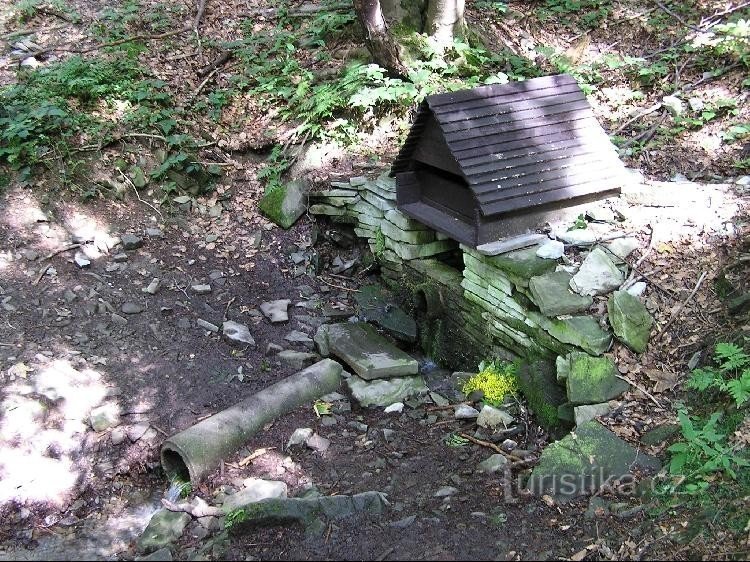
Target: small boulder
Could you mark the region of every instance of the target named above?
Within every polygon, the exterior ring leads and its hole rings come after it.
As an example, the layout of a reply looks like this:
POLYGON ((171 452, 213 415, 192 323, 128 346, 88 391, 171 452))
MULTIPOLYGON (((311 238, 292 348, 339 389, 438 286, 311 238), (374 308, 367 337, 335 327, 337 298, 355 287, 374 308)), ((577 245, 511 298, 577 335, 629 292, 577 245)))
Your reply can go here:
POLYGON ((265 317, 273 323, 285 322, 289 320, 287 309, 292 300, 286 299, 276 300, 262 303, 259 308, 265 317))
POLYGON ((255 341, 250 332, 249 327, 234 321, 225 321, 222 326, 222 332, 225 338, 231 342, 237 343, 243 345, 255 346, 255 341))
POLYGON ((190 515, 186 513, 176 512, 169 511, 165 509, 160 509, 153 514, 146 528, 138 539, 136 544, 138 552, 147 553, 151 553, 170 546, 178 540, 191 519, 190 515))
POLYGON ((572 278, 570 282, 570 287, 579 294, 591 296, 605 294, 619 287, 623 283, 624 278, 623 274, 612 261, 605 251, 598 247, 591 251, 582 264, 578 272, 572 278))
POLYGON ((644 304, 635 296, 626 291, 615 291, 608 299, 607 307, 610 323, 617 338, 628 347, 638 353, 644 352, 647 346, 653 321, 644 304))
POLYGON ((478 426, 490 429, 493 429, 499 427, 506 427, 514 422, 514 417, 506 412, 490 405, 484 405, 477 418, 476 422, 478 426))
POLYGON ((508 460, 503 454, 496 453, 487 458, 478 465, 476 471, 482 473, 492 474, 504 469, 504 467, 508 464, 508 460))

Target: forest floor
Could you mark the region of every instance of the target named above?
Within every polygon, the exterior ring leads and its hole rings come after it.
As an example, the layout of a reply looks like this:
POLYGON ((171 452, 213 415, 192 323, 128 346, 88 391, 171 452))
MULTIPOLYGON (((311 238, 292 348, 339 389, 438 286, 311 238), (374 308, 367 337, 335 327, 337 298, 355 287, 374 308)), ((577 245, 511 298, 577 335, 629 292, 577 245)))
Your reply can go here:
MULTIPOLYGON (((28 164, 40 169, 29 176, 10 157, 30 158, 5 135, 0 203, 0 559, 133 559, 138 537, 169 487, 158 462, 163 439, 297 371, 266 353, 269 343, 305 352, 307 346, 284 340, 291 330, 310 331, 330 314, 351 308, 353 291, 378 279, 366 265, 366 246, 346 243, 335 227, 305 216, 288 231, 275 226, 257 211, 266 180, 282 168, 277 148, 325 136, 329 153, 309 175, 315 183, 386 172, 409 125, 410 105, 398 106, 400 84, 392 84, 394 100, 347 116, 339 99, 347 89, 315 90, 363 53, 350 10, 308 3, 277 6, 252 0, 207 1, 198 21, 192 5, 141 0, 41 2, 31 0, 0 8, 0 87, 18 84, 17 100, 55 91, 58 78, 34 82, 18 71, 21 59, 43 72, 75 57, 130 60, 114 72, 101 67, 96 77, 68 69, 73 117, 53 131, 65 140, 28 164), (217 325, 228 318, 250 326, 256 345, 238 348, 198 324, 198 318, 217 325), (88 429, 86 412, 105 399, 120 403, 120 433, 88 429), (290 298, 290 322, 272 325, 257 311, 261 302, 290 298), (320 260, 320 271, 297 275, 293 253, 320 260), (194 161, 215 184, 209 192, 196 191, 194 161), (344 276, 332 273, 335 258, 360 260, 344 276), (123 129, 108 128, 140 103, 143 109, 123 129), (133 64, 152 89, 141 96, 133 86, 133 64), (127 251, 116 240, 129 233, 141 237, 141 246, 127 251), (110 97, 83 99, 77 94, 94 83, 110 97), (289 35, 303 36, 294 57, 283 58, 289 35), (75 263, 84 245, 90 250, 85 268, 75 263), (153 294, 142 291, 156 277, 161 287, 153 294), (192 287, 211 284, 209 293, 192 287), (112 101, 127 91, 128 101, 112 101)), ((641 232, 640 267, 648 281, 647 304, 663 334, 640 357, 617 345, 614 352, 623 373, 639 384, 604 423, 632 442, 651 429, 674 421, 691 361, 708 362, 714 343, 750 333, 747 315, 730 313, 722 297, 747 294, 746 186, 734 182, 747 172, 747 67, 724 54, 684 48, 698 31, 735 15, 726 2, 671 3, 592 0, 577 15, 553 1, 526 3, 467 2, 469 20, 491 49, 513 53, 491 69, 509 76, 568 71, 591 87, 589 98, 600 121, 621 147, 624 162, 654 180, 696 181, 721 193, 705 217, 686 200, 661 210, 675 219, 641 232), (661 102, 670 93, 685 98, 684 120, 674 120, 661 102)), ((446 435, 464 428, 445 417, 432 427, 417 415, 398 415, 354 406, 329 425, 307 405, 275 421, 189 493, 209 500, 253 477, 286 481, 290 496, 314 485, 324 495, 387 491, 391 509, 384 515, 352 518, 330 525, 321 539, 308 539, 300 526, 276 526, 233 535, 192 522, 173 550, 175 559, 626 559, 741 558, 748 553, 748 528, 733 534, 685 502, 665 508, 638 498, 607 498, 628 504, 615 514, 586 496, 564 505, 523 493, 473 469, 489 454, 483 446, 447 446, 446 435), (284 448, 291 433, 298 427, 311 427, 332 442, 327 452, 284 448), (458 489, 448 500, 434 494, 445 485, 458 489)), ((531 419, 518 447, 538 452, 549 439, 531 419)), ((54 135, 32 116, 23 122, 33 139, 54 135)), ((411 348, 423 368, 432 368, 428 357, 411 348)), ((663 444, 647 450, 665 459, 663 444)), ((388 87, 378 79, 367 87, 388 87)))

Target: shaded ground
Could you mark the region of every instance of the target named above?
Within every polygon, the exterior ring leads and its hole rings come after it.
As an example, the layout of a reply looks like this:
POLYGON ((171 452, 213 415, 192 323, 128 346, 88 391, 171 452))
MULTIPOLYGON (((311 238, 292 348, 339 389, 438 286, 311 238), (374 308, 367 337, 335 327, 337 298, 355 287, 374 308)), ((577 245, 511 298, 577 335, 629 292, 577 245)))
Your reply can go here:
MULTIPOLYGON (((133 558, 135 541, 168 486, 158 466, 158 448, 164 438, 296 371, 264 353, 269 342, 301 350, 283 340, 292 328, 311 333, 321 320, 321 306, 350 305, 351 289, 367 280, 363 264, 355 266, 351 281, 329 275, 332 258, 361 254, 361 248, 341 248, 324 237, 313 248, 312 237, 329 226, 314 229, 307 216, 289 232, 272 226, 254 210, 262 188, 255 177, 261 159, 241 152, 268 143, 263 134, 274 116, 259 112, 250 99, 238 98, 225 111, 219 124, 198 116, 194 127, 219 143, 206 154, 226 167, 215 194, 161 216, 133 197, 82 204, 59 199, 50 183, 32 189, 9 188, 0 202, 0 363, 2 373, 0 559, 133 558), (123 407, 123 428, 147 424, 144 434, 115 446, 110 429, 97 433, 88 428, 86 414, 96 402, 116 401, 123 407), (238 349, 195 323, 199 318, 218 325, 225 317, 250 326, 257 346, 238 349), (280 298, 292 299, 290 323, 273 326, 256 311, 260 302, 280 298), (325 275, 295 276, 292 252, 318 253, 325 275), (114 238, 128 232, 141 235, 145 243, 119 263, 114 238), (72 261, 77 248, 44 257, 74 243, 100 251, 83 270, 72 261), (141 292, 154 277, 162 281, 155 296, 141 292), (145 310, 132 315, 121 312, 124 303, 135 303, 145 310), (212 292, 199 296, 190 286, 210 282, 212 292), (157 227, 162 236, 145 234, 157 227)), ((244 477, 257 476, 287 481, 291 494, 313 484, 326 495, 376 490, 388 492, 392 510, 381 518, 348 520, 329 527, 321 540, 306 541, 302 528, 264 528, 217 545, 192 523, 175 553, 185 560, 199 554, 218 559, 504 559, 679 557, 720 552, 702 539, 679 545, 681 520, 670 520, 658 529, 638 499, 607 497, 627 504, 617 515, 588 509, 587 497, 563 507, 520 494, 500 477, 479 476, 473 469, 491 452, 477 446, 449 447, 444 436, 461 429, 461 422, 426 424, 423 408, 392 415, 355 408, 336 417, 336 425, 326 425, 306 406, 269 426, 193 492, 208 499, 224 486, 238 487, 244 477), (325 454, 304 450, 282 451, 296 427, 311 427, 333 442, 325 454), (459 492, 446 501, 433 495, 442 486, 454 486, 459 492), (248 464, 241 461, 260 448, 269 450, 248 464), (353 420, 370 426, 366 434, 347 424, 353 420), (387 441, 383 429, 393 430, 387 441)), ((670 402, 693 354, 706 348, 705 337, 735 327, 708 281, 661 340, 639 359, 620 347, 615 350, 625 373, 658 398, 659 406, 635 390, 604 423, 632 440, 673 415, 670 402)), ((745 233, 746 225, 736 218, 727 231, 702 230, 685 217, 685 229, 654 236, 656 220, 640 223, 641 252, 650 247, 641 268, 649 283, 649 306, 661 327, 690 292, 702 271, 709 271, 709 281, 734 260, 733 236, 745 233)), ((731 158, 669 144, 632 160, 663 180, 677 173, 732 177, 731 158)), ((212 61, 216 50, 175 41, 154 47, 152 64, 184 99, 201 84, 194 71, 212 61)), ((241 12, 237 5, 209 5, 203 32, 230 40, 241 24, 226 15, 241 12)), ((360 155, 318 173, 323 178, 373 172, 360 155)), ((562 45, 579 31, 531 23, 530 32, 562 45)), ((523 435, 513 435, 521 447, 532 451, 547 439, 531 419, 523 435)), ((85 25, 62 22, 64 32, 50 32, 49 41, 80 41, 85 25)), ((610 131, 634 107, 629 103, 606 116, 610 131)), ((60 18, 39 12, 29 24, 56 28, 60 18)), ((100 11, 97 5, 71 3, 86 22, 100 11)), ((591 43, 616 43, 612 30, 594 29, 591 43)), ((2 83, 13 81, 13 66, 3 68, 2 83)), ((736 88, 736 74, 721 87, 736 88)), ((637 107, 648 107, 651 98, 638 100, 637 107)), ((222 85, 229 75, 221 71, 216 77, 222 85)))

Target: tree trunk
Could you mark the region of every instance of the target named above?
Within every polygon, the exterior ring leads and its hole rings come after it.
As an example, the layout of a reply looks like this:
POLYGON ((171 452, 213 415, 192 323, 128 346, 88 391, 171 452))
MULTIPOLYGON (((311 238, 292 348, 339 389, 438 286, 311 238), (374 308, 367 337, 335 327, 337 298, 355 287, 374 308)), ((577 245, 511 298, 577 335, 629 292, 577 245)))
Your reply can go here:
POLYGON ((437 44, 442 47, 446 47, 450 45, 456 37, 463 37, 466 32, 466 25, 464 17, 465 0, 430 0, 427 13, 425 30, 437 44))
POLYGON ((406 76, 408 70, 401 59, 397 42, 389 32, 388 27, 381 8, 380 0, 353 0, 355 10, 366 33, 366 41, 368 48, 376 63, 393 73, 400 76, 406 76))

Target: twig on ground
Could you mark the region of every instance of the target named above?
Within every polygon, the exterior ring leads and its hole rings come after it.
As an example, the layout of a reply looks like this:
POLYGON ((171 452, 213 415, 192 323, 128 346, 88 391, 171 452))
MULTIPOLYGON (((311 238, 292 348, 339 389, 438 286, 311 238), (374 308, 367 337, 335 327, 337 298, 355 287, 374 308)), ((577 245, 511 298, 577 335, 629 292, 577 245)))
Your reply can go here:
POLYGON ((46 266, 42 268, 35 279, 32 283, 34 286, 38 285, 41 280, 46 273, 50 268, 52 264, 47 264, 46 266))
POLYGON ((209 74, 213 70, 222 66, 231 59, 234 53, 229 50, 223 50, 215 60, 208 65, 198 71, 197 73, 199 77, 204 77, 209 74))
POLYGON ((236 296, 230 299, 227 303, 225 309, 223 318, 225 322, 228 318, 228 311, 230 307, 236 299, 236 296))
POLYGON ((319 280, 328 285, 332 287, 347 291, 354 292, 359 292, 359 289, 354 289, 339 285, 332 283, 328 281, 322 277, 319 277, 319 280))
POLYGON ((679 305, 677 309, 672 312, 669 319, 652 341, 658 341, 663 335, 671 324, 676 319, 687 304, 695 295, 705 279, 708 273, 707 271, 703 271, 698 281, 693 289, 686 299, 679 305))
POLYGON ((43 258, 42 257, 42 261, 48 260, 57 255, 64 252, 81 247, 81 243, 75 243, 55 250, 50 253, 43 258))
POLYGON ((678 14, 674 12, 658 0, 655 0, 655 2, 660 9, 666 13, 671 16, 686 27, 694 31, 699 32, 703 31, 699 28, 689 23, 685 20, 678 14))
POLYGON ((138 200, 156 212, 162 220, 164 219, 163 215, 158 209, 148 202, 142 199, 135 185, 129 177, 122 172, 122 170, 118 170, 123 178, 132 188, 136 195, 138 200))
POLYGON ((615 130, 611 135, 616 135, 625 129, 630 125, 636 121, 646 116, 659 110, 663 106, 660 102, 650 107, 645 109, 637 114, 615 130))
POLYGON ((210 517, 208 516, 221 517, 225 515, 224 511, 221 508, 213 506, 194 506, 187 502, 178 503, 172 502, 165 498, 162 499, 162 504, 168 511, 177 512, 183 512, 188 514, 195 518, 210 517))
POLYGON ((211 79, 214 76, 221 70, 221 66, 218 66, 211 71, 194 91, 189 98, 189 101, 193 101, 200 93, 202 90, 211 79))
POLYGON ((651 394, 638 384, 633 382, 625 377, 620 375, 614 375, 618 378, 626 382, 641 392, 653 401, 655 405, 661 408, 662 406, 651 394))
POLYGON ((460 436, 474 443, 491 449, 502 455, 513 462, 513 465, 525 464, 531 461, 506 452, 496 444, 478 439, 466 433, 459 433, 460 436))

